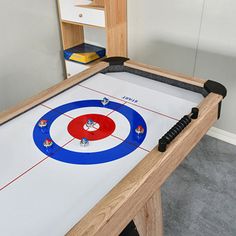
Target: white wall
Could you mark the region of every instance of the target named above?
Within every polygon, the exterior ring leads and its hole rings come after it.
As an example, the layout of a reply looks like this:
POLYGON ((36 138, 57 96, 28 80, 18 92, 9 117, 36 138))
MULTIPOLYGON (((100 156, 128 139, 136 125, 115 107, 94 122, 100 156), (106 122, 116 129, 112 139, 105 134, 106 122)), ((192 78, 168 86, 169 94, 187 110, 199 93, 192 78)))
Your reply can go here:
POLYGON ((204 11, 199 44, 199 48, 197 56, 195 75, 200 77, 207 78, 219 81, 226 86, 228 90, 228 94, 222 108, 222 117, 218 122, 216 126, 230 132, 236 134, 236 1, 232 0, 206 0, 204 11))
POLYGON ((58 82, 63 79, 63 70, 61 56, 61 50, 59 28, 57 13, 56 0, 51 1, 45 0, 25 0, 17 1, 1 0, 0 15, 0 30, 1 28, 0 42, 0 111, 16 104, 21 101, 58 82))
MULTIPOLYGON (((223 106, 222 117, 215 126, 236 134, 236 112, 235 108, 236 92, 236 2, 232 0, 145 0, 128 0, 128 24, 129 46, 129 56, 133 59, 189 75, 201 77, 218 81, 224 84, 228 89, 228 94, 223 106)), ((50 1, 27 0, 13 1, 2 0, 0 11, 0 26, 1 30, 0 45, 0 110, 7 108, 62 80, 64 71, 61 55, 61 50, 58 19, 57 14, 56 0, 50 1)), ((90 33, 88 28, 86 36, 90 41, 94 40, 94 35, 90 33)), ((104 44, 105 38, 101 37, 100 45, 104 44)), ((99 35, 104 33, 100 31, 99 35)))
POLYGON ((228 96, 224 101, 221 119, 217 122, 216 126, 226 131, 236 134, 236 54, 236 2, 233 0, 153 0, 146 1, 142 0, 128 0, 128 24, 129 46, 129 57, 142 62, 155 65, 160 67, 189 75, 218 81, 224 84, 228 90, 228 96))

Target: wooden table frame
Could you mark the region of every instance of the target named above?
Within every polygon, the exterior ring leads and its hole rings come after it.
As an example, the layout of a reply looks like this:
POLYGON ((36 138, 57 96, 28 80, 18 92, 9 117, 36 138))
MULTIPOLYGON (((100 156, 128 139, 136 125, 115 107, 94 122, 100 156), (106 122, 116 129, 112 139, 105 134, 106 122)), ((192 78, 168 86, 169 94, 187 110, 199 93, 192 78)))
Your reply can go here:
POLYGON ((167 79, 167 83, 173 84, 177 83, 181 87, 189 87, 203 92, 206 96, 199 105, 199 117, 190 123, 188 127, 183 130, 169 146, 165 152, 161 153, 156 147, 125 177, 74 226, 66 235, 70 236, 74 235, 79 236, 114 236, 119 235, 128 223, 132 220, 134 220, 140 236, 163 236, 161 197, 160 187, 171 174, 179 165, 195 146, 219 117, 221 102, 226 95, 226 90, 223 85, 213 81, 206 81, 199 79, 186 77, 181 75, 167 72, 154 67, 135 62, 126 58, 114 57, 105 60, 73 77, 62 82, 44 91, 19 105, 0 114, 0 125, 10 120, 67 89, 96 74, 102 72, 129 70, 140 71, 147 74, 151 78, 167 79))

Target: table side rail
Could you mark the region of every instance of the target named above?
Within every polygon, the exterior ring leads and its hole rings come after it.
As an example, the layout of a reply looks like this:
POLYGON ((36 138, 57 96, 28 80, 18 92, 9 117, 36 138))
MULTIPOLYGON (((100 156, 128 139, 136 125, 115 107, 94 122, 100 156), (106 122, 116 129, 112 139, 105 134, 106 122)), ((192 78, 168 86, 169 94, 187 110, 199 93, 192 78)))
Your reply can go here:
POLYGON ((131 68, 144 71, 149 73, 154 74, 165 77, 175 80, 185 83, 200 87, 202 87, 203 88, 206 81, 202 79, 193 77, 186 76, 182 74, 178 73, 174 73, 157 67, 148 65, 138 62, 131 60, 129 60, 125 62, 124 61, 124 65, 131 68))
POLYGON ((185 129, 181 133, 170 145, 166 152, 162 153, 155 147, 128 175, 103 198, 91 211, 66 234, 69 236, 76 235, 83 236, 87 235, 91 236, 118 235, 129 222, 136 216, 139 211, 157 190, 158 191, 163 183, 191 151, 217 119, 218 115, 218 104, 222 101, 223 97, 221 95, 210 93, 201 103, 199 106, 199 117, 195 120, 185 129))

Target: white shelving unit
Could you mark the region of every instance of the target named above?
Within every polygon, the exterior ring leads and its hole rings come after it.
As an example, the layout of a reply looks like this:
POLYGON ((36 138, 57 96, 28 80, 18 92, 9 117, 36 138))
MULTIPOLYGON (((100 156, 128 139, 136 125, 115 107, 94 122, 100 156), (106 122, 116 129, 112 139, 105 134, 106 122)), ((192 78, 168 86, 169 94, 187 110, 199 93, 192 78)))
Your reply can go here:
POLYGON ((90 66, 88 66, 78 63, 71 61, 65 60, 66 69, 67 77, 68 78, 72 77, 72 76, 77 74, 88 68, 90 66))
MULTIPOLYGON (((127 56, 127 11, 126 0, 101 0, 85 1, 91 4, 85 5, 77 5, 83 1, 71 0, 58 0, 58 7, 60 19, 61 33, 63 48, 65 50, 83 43, 87 43, 106 48, 106 56, 127 56)), ((68 78, 82 71, 91 65, 95 64, 98 60, 89 64, 85 65, 65 60, 65 65, 68 78)))

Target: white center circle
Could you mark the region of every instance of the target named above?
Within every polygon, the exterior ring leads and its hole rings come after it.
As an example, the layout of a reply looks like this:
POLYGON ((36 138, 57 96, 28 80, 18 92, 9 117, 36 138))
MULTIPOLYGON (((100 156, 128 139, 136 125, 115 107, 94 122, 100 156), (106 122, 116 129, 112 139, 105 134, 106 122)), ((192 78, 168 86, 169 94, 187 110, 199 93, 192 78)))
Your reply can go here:
MULTIPOLYGON (((71 142, 65 146, 63 145, 73 138, 69 133, 67 129, 68 126, 71 121, 71 119, 63 115, 59 116, 52 124, 50 128, 50 132, 52 140, 58 145, 63 146, 63 150, 64 149, 76 152, 90 152, 90 153, 103 151, 114 147, 118 145, 123 142, 122 139, 125 140, 130 130, 130 125, 128 120, 123 115, 118 112, 113 112, 109 117, 115 122, 116 126, 114 133, 110 136, 104 139, 95 141, 90 141, 88 147, 81 147, 80 140, 75 139, 71 142), (120 137, 121 139, 115 138, 120 137)), ((68 115, 75 118, 82 115, 87 114, 97 114, 106 115, 112 112, 112 110, 105 108, 89 107, 83 108, 75 109, 66 113, 68 115)), ((88 129, 85 122, 85 126, 82 127, 88 129)), ((97 128, 99 126, 94 126, 97 128)), ((92 131, 92 129, 89 130, 92 131)))
POLYGON ((93 125, 89 127, 89 126, 86 125, 88 124, 84 124, 83 129, 87 131, 92 132, 97 130, 101 127, 100 126, 98 123, 94 123, 93 125))

